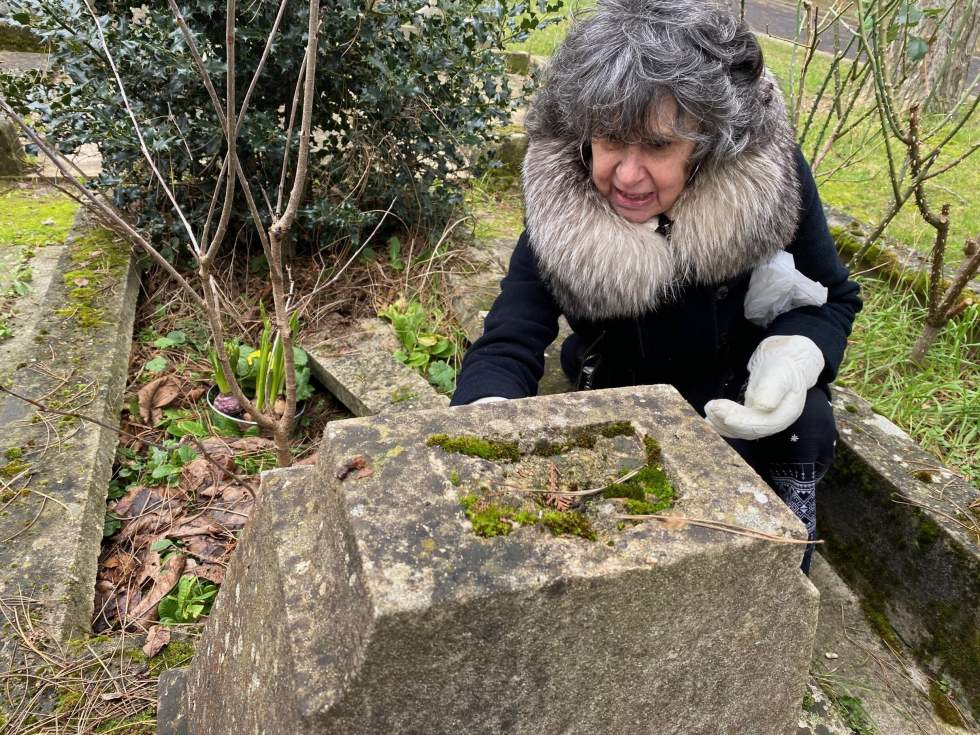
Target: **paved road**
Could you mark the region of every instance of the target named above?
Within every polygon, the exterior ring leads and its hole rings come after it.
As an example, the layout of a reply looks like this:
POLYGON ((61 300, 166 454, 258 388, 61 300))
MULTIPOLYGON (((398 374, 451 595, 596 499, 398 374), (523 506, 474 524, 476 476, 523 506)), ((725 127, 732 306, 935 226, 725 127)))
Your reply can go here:
MULTIPOLYGON (((778 0, 746 0, 746 19, 755 32, 762 33, 788 40, 795 39, 797 25, 796 4, 792 2, 782 2, 778 0)), ((833 36, 828 32, 821 37, 820 50, 833 52, 833 36)), ((974 56, 971 65, 970 72, 971 78, 975 78, 980 71, 980 57, 974 56)), ((845 47, 851 37, 844 32, 841 39, 841 45, 845 47)), ((738 7, 738 0, 729 0, 733 6, 738 7)), ((853 52, 848 54, 849 58, 855 57, 853 52)), ((980 93, 980 84, 978 84, 978 93, 980 93)))

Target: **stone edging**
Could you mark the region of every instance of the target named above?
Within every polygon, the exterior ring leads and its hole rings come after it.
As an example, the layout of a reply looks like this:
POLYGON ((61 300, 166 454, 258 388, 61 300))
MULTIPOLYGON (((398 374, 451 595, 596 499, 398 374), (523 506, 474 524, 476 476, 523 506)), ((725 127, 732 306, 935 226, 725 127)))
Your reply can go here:
MULTIPOLYGON (((96 424, 50 415, 40 416, 33 407, 6 395, 0 398, 0 425, 4 430, 0 448, 6 468, 24 472, 0 519, 0 580, 0 597, 27 596, 40 603, 44 627, 56 641, 89 631, 92 616, 95 580, 104 524, 106 494, 119 435, 96 424)), ((91 222, 81 209, 57 263, 50 287, 38 309, 30 359, 19 362, 5 381, 17 393, 42 400, 51 407, 83 412, 111 426, 118 425, 126 381, 139 281, 131 249, 91 222)))

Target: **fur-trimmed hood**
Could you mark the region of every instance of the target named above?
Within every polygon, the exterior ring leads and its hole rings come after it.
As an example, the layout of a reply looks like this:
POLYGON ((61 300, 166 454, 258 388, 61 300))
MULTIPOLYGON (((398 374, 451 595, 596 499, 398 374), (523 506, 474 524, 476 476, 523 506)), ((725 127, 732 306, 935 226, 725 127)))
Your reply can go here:
POLYGON ((733 159, 703 165, 667 214, 673 223, 668 238, 658 232, 658 218, 636 225, 619 216, 595 188, 578 141, 562 134, 560 123, 532 105, 526 124, 530 139, 523 167, 526 222, 531 245, 542 275, 560 306, 568 316, 591 319, 636 317, 670 298, 672 290, 681 283, 719 283, 746 272, 789 244, 798 224, 800 196, 793 158, 795 143, 776 81, 768 73, 757 83, 769 86, 767 112, 751 145, 733 159))

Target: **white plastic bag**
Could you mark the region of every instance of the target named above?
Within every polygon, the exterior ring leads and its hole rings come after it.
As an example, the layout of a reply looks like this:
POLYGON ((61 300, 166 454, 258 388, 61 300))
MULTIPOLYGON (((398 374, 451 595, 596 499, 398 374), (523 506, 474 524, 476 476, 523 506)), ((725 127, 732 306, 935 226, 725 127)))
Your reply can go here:
POLYGON ((820 306, 827 302, 827 288, 818 282, 811 280, 795 269, 794 256, 782 250, 767 262, 753 269, 749 286, 744 302, 745 317, 750 321, 766 328, 778 315, 802 306, 820 306))

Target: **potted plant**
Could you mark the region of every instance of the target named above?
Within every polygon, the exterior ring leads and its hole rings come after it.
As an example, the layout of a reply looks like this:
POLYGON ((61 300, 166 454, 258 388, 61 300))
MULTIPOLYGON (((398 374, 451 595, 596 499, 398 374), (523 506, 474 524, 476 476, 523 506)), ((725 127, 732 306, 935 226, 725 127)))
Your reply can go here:
MULTIPOLYGON (((283 341, 280 334, 274 332, 272 325, 263 310, 263 329, 257 350, 237 342, 225 343, 226 352, 240 387, 252 401, 258 411, 269 412, 281 417, 285 407, 285 363, 283 341)), ((245 430, 257 425, 248 412, 246 412, 232 393, 229 383, 222 369, 217 351, 213 348, 209 353, 214 381, 207 394, 207 400, 210 407, 218 416, 234 423, 237 428, 245 430)), ((305 409, 303 402, 312 395, 313 389, 310 383, 310 371, 307 354, 301 348, 293 347, 297 408, 295 418, 299 418, 305 409)), ((294 313, 289 322, 294 339, 298 331, 298 319, 294 313)))

